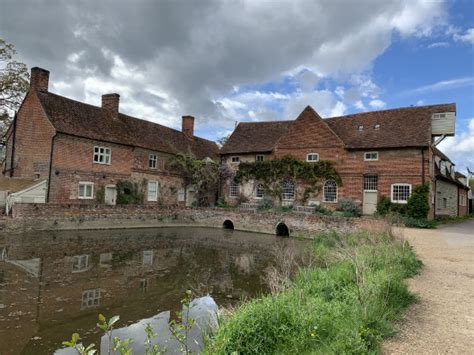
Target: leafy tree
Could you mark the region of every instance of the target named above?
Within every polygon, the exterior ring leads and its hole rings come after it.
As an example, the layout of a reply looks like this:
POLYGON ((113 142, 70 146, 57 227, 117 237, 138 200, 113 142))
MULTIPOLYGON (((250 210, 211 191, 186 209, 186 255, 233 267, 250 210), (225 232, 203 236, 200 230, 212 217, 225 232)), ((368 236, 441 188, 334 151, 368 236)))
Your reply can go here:
POLYGON ((188 155, 179 154, 172 157, 168 162, 168 166, 170 170, 180 176, 183 180, 183 185, 185 192, 185 201, 187 198, 188 190, 187 189, 191 184, 196 189, 198 206, 204 206, 209 204, 209 192, 217 191, 217 189, 219 178, 219 169, 217 164, 213 161, 208 159, 200 160, 188 155))
POLYGON ((13 118, 15 112, 19 107, 29 87, 29 75, 27 66, 15 59, 16 51, 13 44, 8 43, 0 37, 0 132, 3 141, 6 132, 13 118))

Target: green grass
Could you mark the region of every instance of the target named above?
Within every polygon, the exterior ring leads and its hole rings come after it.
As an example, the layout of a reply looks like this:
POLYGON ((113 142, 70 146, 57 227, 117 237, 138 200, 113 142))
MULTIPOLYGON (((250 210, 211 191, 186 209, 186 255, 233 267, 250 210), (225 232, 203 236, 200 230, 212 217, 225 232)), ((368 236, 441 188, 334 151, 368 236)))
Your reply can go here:
POLYGON ((205 354, 329 354, 352 353, 360 354, 378 353, 381 338, 394 334, 395 330, 393 323, 399 316, 401 311, 416 299, 408 290, 405 279, 416 274, 421 265, 408 243, 395 241, 390 235, 360 234, 342 237, 332 232, 317 238, 311 250, 316 259, 312 266, 301 269, 288 289, 274 295, 269 295, 243 303, 228 316, 220 320, 218 330, 208 340, 205 354))

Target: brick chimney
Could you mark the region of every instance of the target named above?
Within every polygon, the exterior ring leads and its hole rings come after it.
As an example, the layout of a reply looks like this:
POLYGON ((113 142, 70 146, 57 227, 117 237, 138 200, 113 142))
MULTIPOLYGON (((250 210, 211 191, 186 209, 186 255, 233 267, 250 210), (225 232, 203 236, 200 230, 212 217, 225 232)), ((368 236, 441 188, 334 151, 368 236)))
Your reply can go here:
POLYGON ((111 94, 106 94, 102 95, 102 108, 106 110, 111 114, 113 118, 118 118, 119 110, 119 103, 120 95, 115 93, 109 93, 111 94))
POLYGON ((32 69, 31 67, 30 89, 47 92, 48 91, 49 81, 49 71, 38 67, 33 67, 32 69))
POLYGON ((194 117, 192 116, 182 116, 182 133, 189 137, 193 137, 194 135, 194 117))

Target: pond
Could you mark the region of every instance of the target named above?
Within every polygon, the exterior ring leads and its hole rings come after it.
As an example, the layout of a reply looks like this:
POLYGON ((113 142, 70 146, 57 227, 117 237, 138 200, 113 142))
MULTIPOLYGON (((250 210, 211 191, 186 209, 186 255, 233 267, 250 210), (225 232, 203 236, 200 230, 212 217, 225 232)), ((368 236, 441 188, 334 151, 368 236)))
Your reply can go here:
MULTIPOLYGON (((0 354, 51 354, 62 348, 62 341, 70 339, 72 333, 79 332, 84 344, 94 343, 106 346, 96 325, 99 312, 108 317, 120 314, 116 334, 122 338, 132 337, 136 339, 134 347, 143 342, 145 325, 149 323, 160 333, 160 341, 165 341, 168 319, 173 319, 182 306, 180 301, 188 289, 193 291, 193 318, 214 322, 216 307, 227 307, 269 291, 264 271, 276 262, 277 249, 291 248, 299 252, 303 250, 304 242, 268 235, 218 229, 177 227, 172 228, 129 230, 39 232, 11 235, 0 235, 0 354)), ((170 353, 175 352, 177 343, 172 341, 167 344, 170 353)), ((199 344, 200 334, 193 334, 199 344)))

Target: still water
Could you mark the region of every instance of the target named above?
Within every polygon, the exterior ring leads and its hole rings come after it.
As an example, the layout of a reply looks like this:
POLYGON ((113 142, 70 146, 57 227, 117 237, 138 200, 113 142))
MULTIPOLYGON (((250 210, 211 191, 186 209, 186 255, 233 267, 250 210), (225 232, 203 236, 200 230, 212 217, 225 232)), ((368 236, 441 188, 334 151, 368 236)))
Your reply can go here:
MULTIPOLYGON (((15 235, 0 235, 0 354, 41 354, 66 353, 61 342, 69 339, 72 333, 79 332, 84 344, 94 343, 102 348, 106 346, 96 325, 99 312, 108 317, 120 315, 115 336, 135 338, 134 347, 140 352, 139 344, 143 343, 145 326, 148 322, 161 334, 160 342, 166 341, 167 322, 182 308, 180 301, 188 288, 194 293, 192 316, 202 323, 215 323, 215 313, 218 307, 226 307, 266 292, 265 269, 275 263, 275 250, 290 247, 296 250, 303 250, 302 244, 296 241, 268 235, 208 228, 161 228, 159 229, 87 231, 38 232, 15 235)), ((193 329, 193 338, 194 350, 199 350, 200 335, 193 329)), ((172 341, 167 344, 170 353, 175 352, 177 344, 172 341)))

